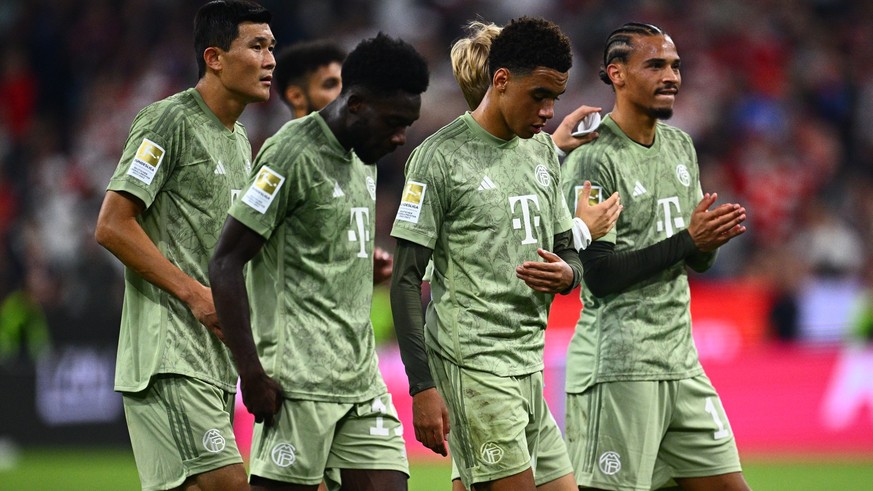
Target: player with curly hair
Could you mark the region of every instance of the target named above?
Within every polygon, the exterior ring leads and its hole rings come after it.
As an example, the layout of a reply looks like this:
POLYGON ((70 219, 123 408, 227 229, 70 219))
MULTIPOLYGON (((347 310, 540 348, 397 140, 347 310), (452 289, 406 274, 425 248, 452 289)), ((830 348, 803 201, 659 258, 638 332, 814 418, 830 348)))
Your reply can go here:
POLYGON ((338 98, 321 110, 286 124, 265 143, 256 160, 251 180, 231 209, 209 268, 221 325, 240 372, 243 400, 256 419, 252 448, 251 489, 316 489, 327 469, 338 469, 342 485, 351 489, 406 490, 408 466, 400 422, 378 367, 369 309, 372 301, 375 213, 376 161, 404 143, 406 129, 420 117, 421 94, 427 89, 429 75, 426 62, 411 45, 381 34, 360 43, 349 55, 343 67, 343 88, 338 98), (246 285, 242 271, 248 262, 250 267, 246 285))

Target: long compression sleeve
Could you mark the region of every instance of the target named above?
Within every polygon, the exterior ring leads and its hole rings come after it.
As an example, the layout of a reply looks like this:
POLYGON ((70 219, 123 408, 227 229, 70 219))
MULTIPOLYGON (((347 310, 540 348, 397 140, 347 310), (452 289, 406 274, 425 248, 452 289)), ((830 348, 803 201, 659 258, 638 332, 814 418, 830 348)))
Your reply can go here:
POLYGON ((410 396, 435 386, 428 365, 424 337, 424 318, 422 310, 421 283, 433 251, 428 248, 399 238, 395 251, 390 296, 394 323, 402 360, 408 377, 410 396))
POLYGON ((557 255, 569 265, 573 271, 574 276, 572 285, 566 290, 559 293, 566 294, 573 290, 581 283, 583 276, 583 265, 579 254, 574 246, 574 240, 572 230, 565 231, 554 236, 554 242, 553 252, 557 255))
POLYGON ((638 250, 614 252, 615 245, 607 242, 595 241, 586 249, 579 252, 584 271, 585 285, 594 296, 601 297, 620 292, 634 284, 646 279, 672 265, 689 257, 700 258, 700 266, 714 258, 705 257, 696 247, 688 231, 682 231, 653 245, 638 250))

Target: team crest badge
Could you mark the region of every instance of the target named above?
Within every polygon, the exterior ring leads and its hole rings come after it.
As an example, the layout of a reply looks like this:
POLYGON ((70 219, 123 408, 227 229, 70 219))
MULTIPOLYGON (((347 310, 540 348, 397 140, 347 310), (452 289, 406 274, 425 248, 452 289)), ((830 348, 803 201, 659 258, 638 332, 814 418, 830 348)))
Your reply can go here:
POLYGON ((543 187, 549 187, 551 181, 551 177, 547 168, 541 164, 536 166, 535 173, 535 179, 538 184, 543 187))
POLYGON ((686 187, 689 187, 691 183, 691 178, 690 173, 687 168, 685 164, 679 164, 676 168, 676 174, 679 181, 682 184, 686 187))
POLYGON ((208 452, 215 453, 221 452, 226 446, 226 441, 219 430, 215 429, 209 429, 204 435, 202 441, 203 446, 208 452))
POLYGON ((291 443, 279 443, 273 447, 271 454, 271 458, 274 464, 283 468, 293 465, 296 461, 296 449, 291 443))
POLYGON ((599 467, 602 472, 607 475, 613 475, 617 473, 621 470, 621 463, 620 456, 617 452, 611 451, 607 451, 602 454, 599 459, 599 467))

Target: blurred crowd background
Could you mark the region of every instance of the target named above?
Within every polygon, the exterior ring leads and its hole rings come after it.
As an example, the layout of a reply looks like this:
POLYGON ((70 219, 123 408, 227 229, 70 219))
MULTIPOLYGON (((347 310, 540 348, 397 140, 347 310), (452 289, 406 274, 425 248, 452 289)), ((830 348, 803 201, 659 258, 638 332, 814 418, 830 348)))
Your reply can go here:
MULTIPOLYGON (((334 39, 346 49, 379 31, 406 39, 427 57, 432 74, 430 87, 423 99, 422 116, 409 131, 407 144, 380 163, 378 243, 391 251, 394 242, 388 235, 401 191, 405 158, 422 139, 467 109, 450 72, 449 49, 467 21, 479 18, 501 24, 521 15, 543 16, 558 23, 571 39, 575 52, 568 91, 559 101, 552 127, 581 103, 612 109, 612 93, 597 77, 604 39, 611 30, 630 20, 657 24, 672 34, 682 58, 683 85, 671 123, 691 134, 698 148, 704 191, 718 193, 721 201, 739 202, 748 208, 748 232, 723 250, 716 268, 694 281, 751 281, 772 296, 769 335, 775 340, 809 343, 837 343, 872 336, 873 320, 866 305, 873 297, 873 199, 873 2, 838 0, 685 0, 663 1, 601 0, 365 0, 261 1, 275 14, 272 26, 279 49, 295 41, 323 37, 334 39)), ((120 156, 132 119, 141 107, 197 83, 191 22, 202 1, 154 0, 0 0, 0 366, 35 356, 52 344, 91 344, 115 350, 123 284, 120 263, 95 243, 92 232, 106 184, 120 156)), ((268 103, 248 107, 243 116, 255 150, 291 116, 275 94, 268 103)))

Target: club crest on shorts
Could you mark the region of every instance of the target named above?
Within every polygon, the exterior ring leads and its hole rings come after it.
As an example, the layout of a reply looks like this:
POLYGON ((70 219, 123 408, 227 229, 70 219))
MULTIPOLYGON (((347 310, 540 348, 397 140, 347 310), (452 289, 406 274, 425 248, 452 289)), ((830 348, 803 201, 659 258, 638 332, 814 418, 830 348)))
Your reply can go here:
POLYGON ((685 164, 678 164, 676 168, 676 174, 679 181, 682 184, 686 187, 689 187, 691 183, 691 177, 687 167, 685 164))
POLYGON ((535 173, 535 177, 536 181, 540 186, 548 188, 551 182, 551 177, 547 168, 541 164, 536 166, 535 173))
POLYGON ((480 449, 480 458, 484 463, 492 465, 498 463, 502 458, 504 454, 504 450, 494 442, 485 442, 480 449))
POLYGON ((617 452, 611 451, 607 451, 602 454, 599 459, 599 467, 602 472, 607 475, 613 475, 617 473, 621 470, 621 465, 620 456, 617 452))
POLYGON ((271 454, 271 458, 274 464, 284 468, 293 465, 296 461, 296 449, 291 443, 279 443, 273 447, 271 454))
POLYGON ((210 429, 203 435, 202 443, 205 449, 209 452, 214 453, 218 453, 225 449, 226 445, 226 441, 218 429, 210 429))

